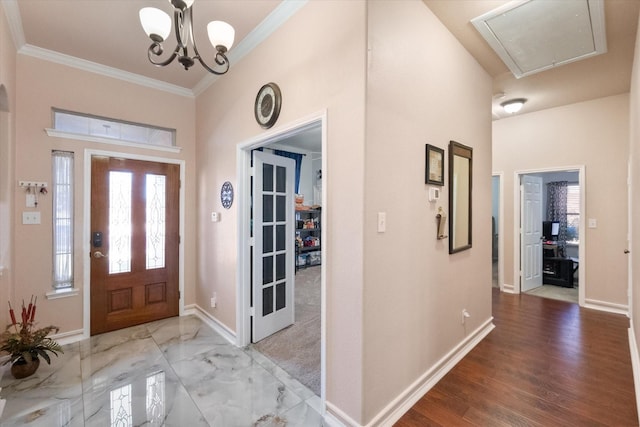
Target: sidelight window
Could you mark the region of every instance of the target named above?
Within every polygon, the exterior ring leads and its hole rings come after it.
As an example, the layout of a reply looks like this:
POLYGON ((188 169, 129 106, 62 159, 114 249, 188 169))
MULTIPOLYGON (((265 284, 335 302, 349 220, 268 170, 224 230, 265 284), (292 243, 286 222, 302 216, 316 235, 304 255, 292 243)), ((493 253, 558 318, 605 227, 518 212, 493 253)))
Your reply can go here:
POLYGON ((53 290, 63 290, 73 288, 74 277, 73 275, 74 241, 73 190, 73 170, 74 156, 73 152, 52 151, 52 167, 53 175, 52 184, 53 212, 52 216, 53 226, 53 290))

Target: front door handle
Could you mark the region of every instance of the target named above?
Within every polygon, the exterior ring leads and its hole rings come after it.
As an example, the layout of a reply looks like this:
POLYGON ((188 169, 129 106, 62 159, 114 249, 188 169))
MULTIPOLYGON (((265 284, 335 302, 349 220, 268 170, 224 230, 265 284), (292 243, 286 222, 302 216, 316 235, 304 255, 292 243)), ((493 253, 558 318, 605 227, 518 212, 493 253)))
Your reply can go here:
POLYGON ((109 256, 107 255, 106 255, 99 251, 95 251, 93 254, 93 257, 98 259, 99 258, 105 258, 109 256))
POLYGON ((625 249, 624 252, 625 254, 629 254, 631 252, 627 249, 625 249))

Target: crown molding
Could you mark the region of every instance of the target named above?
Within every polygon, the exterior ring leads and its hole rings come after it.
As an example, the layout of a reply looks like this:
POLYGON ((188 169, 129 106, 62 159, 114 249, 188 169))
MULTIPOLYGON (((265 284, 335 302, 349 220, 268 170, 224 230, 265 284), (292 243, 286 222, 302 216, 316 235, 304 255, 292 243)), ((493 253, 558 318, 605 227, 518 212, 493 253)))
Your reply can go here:
POLYGON ((21 49, 26 43, 22 25, 22 21, 17 0, 3 0, 1 3, 3 6, 13 40, 16 50, 21 49))
POLYGON ((187 97, 194 97, 194 92, 186 88, 136 74, 112 67, 42 48, 26 44, 17 53, 60 64, 101 75, 121 80, 135 84, 171 93, 177 95, 187 97))
MULTIPOLYGON (((283 0, 278 6, 235 47, 229 52, 228 56, 231 64, 237 64, 243 58, 271 35, 275 31, 279 28, 292 16, 308 2, 308 0, 283 0)), ((220 76, 212 74, 208 74, 196 84, 193 90, 194 95, 198 96, 214 83, 220 76)))

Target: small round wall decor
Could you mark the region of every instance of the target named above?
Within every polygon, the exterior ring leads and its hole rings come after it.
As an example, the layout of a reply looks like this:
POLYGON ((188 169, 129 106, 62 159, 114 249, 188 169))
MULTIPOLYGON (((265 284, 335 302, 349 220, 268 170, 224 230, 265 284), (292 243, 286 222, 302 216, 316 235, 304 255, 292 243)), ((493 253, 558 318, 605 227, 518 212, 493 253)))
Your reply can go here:
POLYGON ((257 94, 254 105, 254 114, 256 120, 260 126, 266 129, 271 128, 277 120, 281 109, 282 97, 280 89, 276 83, 271 82, 264 85, 260 88, 257 94))
POLYGON ((221 188, 220 197, 222 205, 225 209, 229 209, 232 205, 234 197, 234 192, 232 184, 228 181, 223 183, 221 188))

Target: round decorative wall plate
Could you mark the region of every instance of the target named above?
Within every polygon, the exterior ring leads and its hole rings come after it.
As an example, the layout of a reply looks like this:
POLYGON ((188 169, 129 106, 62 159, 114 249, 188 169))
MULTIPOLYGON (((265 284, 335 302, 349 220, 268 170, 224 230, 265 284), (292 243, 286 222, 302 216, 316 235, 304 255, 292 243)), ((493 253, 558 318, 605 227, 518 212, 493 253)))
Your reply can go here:
POLYGON ((232 184, 228 181, 223 183, 221 188, 220 197, 222 205, 225 209, 229 209, 232 205, 234 197, 234 192, 232 184))
POLYGON ((254 106, 254 114, 256 120, 260 126, 266 129, 271 128, 277 120, 281 109, 281 91, 277 84, 271 82, 266 84, 261 87, 257 94, 254 106))

